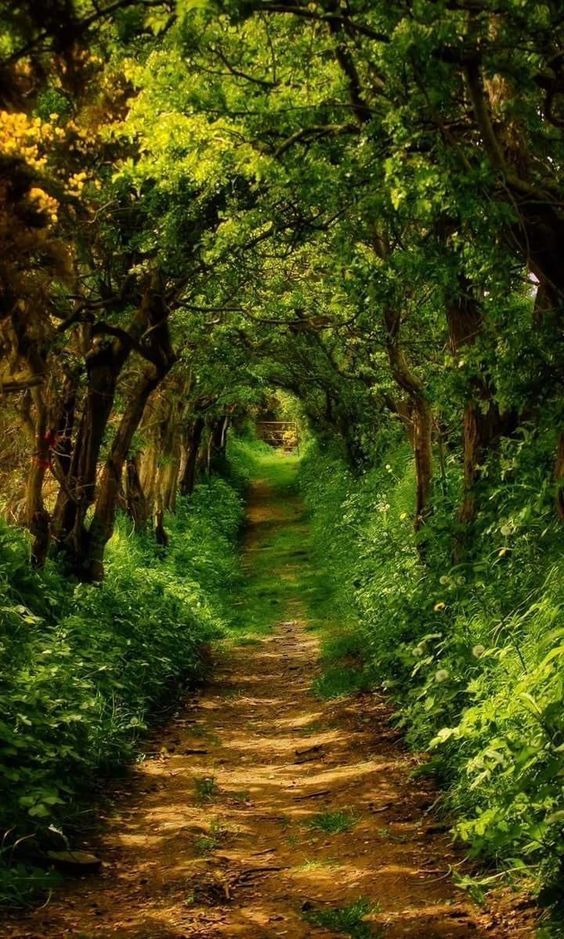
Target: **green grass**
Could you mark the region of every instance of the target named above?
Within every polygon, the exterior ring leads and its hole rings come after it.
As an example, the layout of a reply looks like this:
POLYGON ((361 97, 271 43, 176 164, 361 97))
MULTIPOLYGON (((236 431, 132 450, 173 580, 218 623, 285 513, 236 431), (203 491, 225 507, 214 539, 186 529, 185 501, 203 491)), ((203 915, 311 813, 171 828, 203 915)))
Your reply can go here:
POLYGON ((329 699, 346 696, 370 689, 373 685, 373 678, 365 664, 365 650, 362 637, 358 631, 329 621, 322 631, 321 665, 323 669, 322 674, 312 682, 312 692, 322 699, 329 699))
POLYGON ((215 819, 210 824, 208 833, 203 835, 198 836, 195 840, 195 846, 197 853, 204 856, 208 855, 218 848, 224 840, 228 830, 222 824, 219 820, 215 819))
POLYGON ((214 798, 218 791, 218 786, 214 776, 204 776, 202 777, 196 777, 194 780, 194 787, 197 800, 201 802, 210 801, 214 798))
POLYGON ((310 828, 324 832, 328 834, 337 834, 351 831, 359 821, 359 816, 355 813, 349 810, 338 810, 331 812, 329 811, 317 814, 310 819, 308 823, 310 828))
POLYGON ((382 931, 363 921, 365 916, 378 911, 378 905, 360 897, 353 904, 343 907, 307 910, 303 914, 305 920, 313 925, 337 932, 352 939, 377 939, 382 931))
POLYGON ((352 695, 361 691, 371 688, 370 681, 362 669, 358 669, 344 664, 336 664, 328 667, 312 684, 312 690, 318 697, 325 700, 352 695))
POLYGON ((248 548, 243 559, 244 575, 242 586, 235 608, 234 640, 246 645, 256 642, 258 636, 267 634, 277 623, 290 618, 293 605, 310 594, 313 588, 314 575, 309 564, 309 533, 305 525, 302 506, 297 487, 299 460, 297 456, 274 450, 263 446, 235 440, 231 445, 229 455, 239 466, 244 465, 246 476, 257 481, 264 481, 270 493, 264 519, 259 521, 244 533, 248 548))

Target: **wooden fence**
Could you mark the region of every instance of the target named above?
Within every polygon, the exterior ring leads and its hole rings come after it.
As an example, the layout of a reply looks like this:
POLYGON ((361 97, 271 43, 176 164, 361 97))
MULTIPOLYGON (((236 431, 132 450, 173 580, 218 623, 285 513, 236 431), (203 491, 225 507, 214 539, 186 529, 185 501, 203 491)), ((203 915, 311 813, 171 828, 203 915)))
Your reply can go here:
POLYGON ((257 431, 260 438, 272 446, 281 448, 291 451, 297 451, 299 454, 299 435, 297 423, 293 421, 259 421, 257 424, 257 431))

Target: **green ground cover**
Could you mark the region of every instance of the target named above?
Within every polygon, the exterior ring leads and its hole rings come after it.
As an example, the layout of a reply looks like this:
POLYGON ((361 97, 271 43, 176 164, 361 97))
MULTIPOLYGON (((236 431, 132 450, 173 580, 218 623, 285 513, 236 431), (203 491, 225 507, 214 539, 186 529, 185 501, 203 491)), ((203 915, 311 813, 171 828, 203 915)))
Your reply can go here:
POLYGON ((190 502, 181 501, 177 514, 167 520, 171 543, 164 553, 149 536, 134 536, 129 522, 122 518, 110 545, 107 577, 99 586, 76 585, 63 576, 54 561, 40 575, 29 570, 27 538, 4 525, 0 528, 0 828, 6 833, 0 849, 0 902, 23 903, 46 878, 24 862, 58 829, 69 839, 85 824, 85 810, 105 779, 134 758, 149 722, 158 718, 185 689, 202 680, 209 665, 208 645, 226 633, 234 622, 229 596, 239 587, 238 537, 243 515, 240 470, 236 477, 238 485, 216 477, 198 487, 190 502))
POLYGON ((548 500, 542 508, 532 486, 527 489, 529 502, 523 502, 523 475, 516 474, 520 484, 495 490, 478 522, 481 528, 475 553, 456 566, 449 555, 453 537, 448 525, 449 501, 445 498, 427 525, 425 561, 421 560, 411 524, 413 464, 407 444, 386 453, 386 462, 362 475, 353 475, 335 452, 310 451, 303 462, 300 477, 313 531, 313 559, 327 588, 316 596, 329 622, 324 643, 325 672, 316 684, 321 694, 334 695, 371 687, 385 688, 397 707, 397 720, 412 747, 429 749, 427 771, 434 773, 446 791, 444 804, 470 854, 495 865, 511 876, 522 875, 549 902, 558 898, 562 874, 564 804, 562 800, 564 729, 563 687, 564 637, 561 623, 563 576, 558 527, 548 500))

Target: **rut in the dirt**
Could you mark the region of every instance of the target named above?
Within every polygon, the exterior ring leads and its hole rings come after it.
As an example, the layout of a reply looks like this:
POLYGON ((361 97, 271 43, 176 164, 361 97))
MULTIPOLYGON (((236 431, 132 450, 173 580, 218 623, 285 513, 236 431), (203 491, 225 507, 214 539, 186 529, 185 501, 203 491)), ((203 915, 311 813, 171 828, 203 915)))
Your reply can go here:
POLYGON ((255 484, 250 501, 245 563, 253 591, 269 602, 262 571, 279 584, 272 603, 273 631, 225 651, 211 685, 171 722, 159 755, 138 765, 130 797, 121 799, 98 848, 104 862, 101 875, 67 885, 47 907, 10 927, 5 935, 38 939, 58 937, 123 937, 129 939, 176 939, 183 937, 259 939, 352 936, 361 939, 406 937, 531 936, 531 931, 475 913, 465 896, 456 891, 448 872, 459 862, 428 809, 436 797, 427 784, 409 779, 417 759, 406 752, 390 725, 388 704, 375 694, 329 703, 318 700, 310 691, 316 668, 318 635, 309 628, 302 592, 308 576, 307 535, 299 499, 264 479, 255 484))

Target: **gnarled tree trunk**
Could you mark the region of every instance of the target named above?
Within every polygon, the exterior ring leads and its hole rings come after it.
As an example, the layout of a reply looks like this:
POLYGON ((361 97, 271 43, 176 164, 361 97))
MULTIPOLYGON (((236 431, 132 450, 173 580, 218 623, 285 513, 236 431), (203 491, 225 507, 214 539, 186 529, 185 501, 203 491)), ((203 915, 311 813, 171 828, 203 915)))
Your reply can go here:
POLYGON ((26 487, 25 508, 25 522, 33 538, 31 553, 32 566, 39 568, 44 565, 49 548, 50 528, 50 515, 44 503, 43 496, 44 479, 50 463, 50 441, 48 431, 48 408, 46 403, 44 386, 35 386, 30 391, 34 408, 34 450, 26 487))
POLYGON ((158 282, 153 282, 147 309, 148 341, 145 347, 145 353, 149 361, 141 377, 135 386, 122 416, 100 479, 93 518, 88 531, 84 569, 86 579, 94 581, 102 580, 104 572, 103 562, 105 547, 113 532, 118 497, 120 490, 123 468, 135 433, 140 425, 148 399, 170 370, 175 359, 171 346, 167 320, 168 308, 158 288, 158 282))
POLYGON ((100 478, 94 514, 88 531, 87 550, 84 567, 86 579, 93 581, 101 580, 104 574, 103 561, 105 547, 113 532, 118 498, 124 464, 135 433, 140 423, 147 400, 162 378, 155 366, 150 366, 137 384, 123 414, 100 478))
MULTIPOLYGON (((471 378, 468 385, 468 396, 464 407, 463 426, 463 496, 458 512, 458 520, 465 526, 473 521, 477 512, 477 487, 481 474, 481 467, 488 453, 503 434, 513 429, 516 418, 514 414, 502 414, 494 397, 494 390, 487 376, 478 375, 471 378)), ((462 280, 460 293, 447 304, 447 319, 450 346, 454 355, 458 355, 463 348, 475 344, 483 330, 483 319, 480 306, 472 295, 470 285, 462 280)), ((455 551, 456 559, 459 559, 461 545, 460 538, 455 551)))
POLYGON ((100 449, 114 402, 118 379, 127 355, 124 347, 111 341, 104 341, 95 346, 86 357, 87 390, 65 485, 61 486, 54 514, 54 536, 62 552, 66 555, 73 570, 80 573, 87 550, 88 532, 85 523, 88 510, 95 498, 96 476, 100 449))

